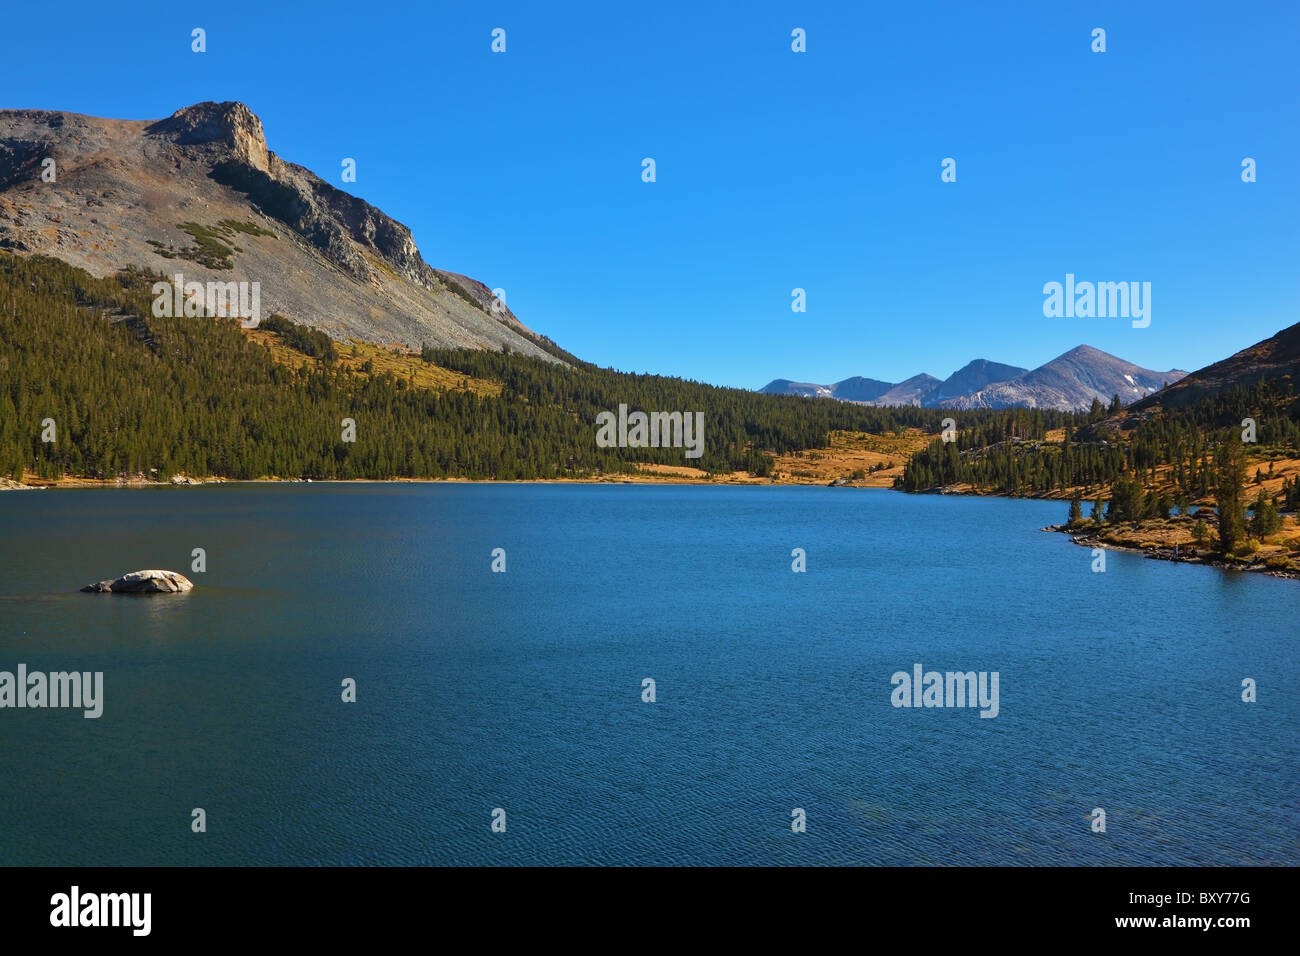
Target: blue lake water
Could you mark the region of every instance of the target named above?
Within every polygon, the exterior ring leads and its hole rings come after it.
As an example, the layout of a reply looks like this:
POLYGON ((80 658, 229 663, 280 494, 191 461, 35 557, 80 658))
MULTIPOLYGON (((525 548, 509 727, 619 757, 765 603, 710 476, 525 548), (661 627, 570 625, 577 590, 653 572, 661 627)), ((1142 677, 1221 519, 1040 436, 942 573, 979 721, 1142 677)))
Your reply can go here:
POLYGON ((0 864, 1300 864, 1300 583, 1108 553, 1106 573, 1091 573, 1091 552, 1037 528, 1065 519, 1066 504, 827 488, 436 484, 230 485, 180 489, 0 493, 0 669, 104 671, 104 716, 89 720, 74 710, 0 709, 0 864), (892 673, 924 669, 999 672, 999 710, 892 707, 892 673), (191 594, 146 597, 79 594, 80 584, 152 566, 181 571, 198 585, 191 594), (207 811, 207 833, 190 832, 194 807, 207 811), (507 573, 491 573, 492 549, 505 548, 507 573), (1242 703, 1241 681, 1258 681, 1258 702, 1242 703), (207 572, 191 573, 192 549, 206 549, 207 572), (806 550, 807 572, 791 572, 792 548, 806 550), (342 679, 356 679, 357 702, 341 701, 342 679), (1106 810, 1106 833, 1092 833, 1089 814, 1106 810), (806 811, 807 832, 792 832, 792 809, 806 811), (656 702, 642 702, 642 679, 655 680, 656 702), (506 832, 492 832, 493 809, 505 809, 506 832))

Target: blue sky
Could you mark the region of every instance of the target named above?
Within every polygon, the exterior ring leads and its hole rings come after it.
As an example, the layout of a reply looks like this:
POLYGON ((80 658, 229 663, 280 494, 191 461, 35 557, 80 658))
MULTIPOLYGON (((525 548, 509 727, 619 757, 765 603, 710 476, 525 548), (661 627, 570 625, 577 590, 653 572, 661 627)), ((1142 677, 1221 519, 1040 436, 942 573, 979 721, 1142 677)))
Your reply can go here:
POLYGON ((263 119, 270 149, 373 203, 411 228, 427 262, 500 286, 520 320, 594 363, 751 388, 778 376, 825 383, 856 374, 896 381, 921 371, 944 377, 975 356, 1031 367, 1084 342, 1153 369, 1198 368, 1300 320, 1300 65, 1300 8, 1294 3, 945 3, 663 2, 640 4, 236 2, 115 4, 11 5, 5 17, 2 107, 59 109, 118 118, 158 118, 199 100, 243 100, 263 119), (1152 282, 1152 325, 1139 330, 1122 318, 1044 318, 1042 285, 1070 272, 1080 280, 1152 282), (208 53, 190 52, 191 28, 207 30, 208 53), (357 159, 357 183, 340 182, 342 158, 357 159), (940 182, 942 158, 957 159, 957 183, 940 182), (1241 182, 1242 158, 1257 160, 1258 182, 1241 182), (792 288, 806 289, 807 313, 790 311, 792 288), (807 53, 790 51, 793 28, 807 30, 807 53), (656 159, 657 182, 641 182, 642 158, 656 159), (506 29, 506 53, 490 52, 493 28, 506 29), (1093 28, 1106 29, 1107 52, 1090 51, 1093 28))

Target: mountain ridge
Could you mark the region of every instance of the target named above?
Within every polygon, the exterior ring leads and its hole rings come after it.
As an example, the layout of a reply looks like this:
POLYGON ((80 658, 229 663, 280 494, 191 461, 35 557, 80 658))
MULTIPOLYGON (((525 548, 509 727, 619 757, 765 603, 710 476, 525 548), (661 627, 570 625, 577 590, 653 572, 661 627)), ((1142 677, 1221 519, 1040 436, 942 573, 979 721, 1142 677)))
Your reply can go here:
MULTIPOLYGON (((961 409, 1027 407, 1069 411, 1089 408, 1094 397, 1108 403, 1117 393, 1126 404, 1137 401, 1188 374, 1178 369, 1161 372, 1146 369, 1090 346, 1080 345, 1031 370, 979 358, 972 361, 942 381, 924 372, 888 386, 863 402, 881 406, 896 405, 961 409)), ((844 399, 839 390, 840 383, 822 385, 777 379, 757 390, 767 394, 793 394, 844 399)))
POLYGON ((1280 330, 1268 338, 1242 349, 1228 357, 1189 373, 1157 396, 1150 396, 1134 404, 1132 411, 1145 412, 1153 409, 1180 407, 1220 393, 1225 389, 1240 385, 1252 385, 1263 381, 1276 379, 1293 383, 1300 375, 1300 322, 1280 330))
POLYGON ((339 340, 351 337, 389 345, 505 348, 554 361, 565 356, 554 344, 525 326, 483 282, 425 264, 408 227, 362 199, 336 187, 269 149, 261 120, 245 103, 210 101, 187 106, 160 120, 118 120, 50 110, 0 110, 0 246, 22 254, 45 253, 102 277, 126 267, 140 267, 201 282, 239 280, 259 282, 264 315, 276 311, 295 321, 316 326, 339 340), (42 176, 50 159, 54 161, 52 182, 42 176), (198 256, 203 249, 217 249, 227 255, 198 256))

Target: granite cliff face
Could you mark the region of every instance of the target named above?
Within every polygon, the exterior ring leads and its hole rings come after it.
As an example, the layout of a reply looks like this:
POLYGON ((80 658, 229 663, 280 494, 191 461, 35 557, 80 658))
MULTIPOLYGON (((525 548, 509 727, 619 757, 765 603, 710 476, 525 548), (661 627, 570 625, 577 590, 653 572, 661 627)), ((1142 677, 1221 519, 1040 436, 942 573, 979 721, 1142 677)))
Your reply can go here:
POLYGON ((102 119, 69 113, 29 110, 0 111, 0 248, 51 255, 103 277, 125 266, 142 266, 169 275, 179 272, 189 281, 259 281, 263 315, 278 312, 298 323, 317 326, 333 336, 390 344, 501 348, 548 358, 548 341, 523 325, 483 282, 426 265, 408 228, 380 210, 269 151, 261 121, 244 103, 204 103, 187 107, 157 122, 102 119))

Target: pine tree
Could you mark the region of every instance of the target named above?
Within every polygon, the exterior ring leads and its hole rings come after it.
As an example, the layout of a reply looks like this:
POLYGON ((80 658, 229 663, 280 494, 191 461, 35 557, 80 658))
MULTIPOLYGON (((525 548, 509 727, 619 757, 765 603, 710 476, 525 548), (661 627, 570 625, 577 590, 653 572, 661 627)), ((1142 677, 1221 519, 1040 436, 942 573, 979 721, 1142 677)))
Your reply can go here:
POLYGON ((1244 493, 1246 469, 1244 448, 1234 435, 1222 441, 1215 457, 1215 493, 1218 516, 1220 550, 1225 554, 1232 553, 1245 536, 1244 493))
POLYGON ((1251 535, 1261 541, 1277 532, 1281 527, 1281 518, 1271 497, 1261 490, 1252 505, 1252 515, 1249 525, 1251 535))

